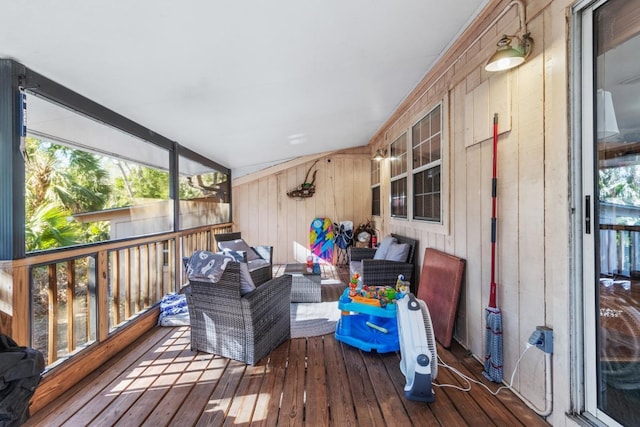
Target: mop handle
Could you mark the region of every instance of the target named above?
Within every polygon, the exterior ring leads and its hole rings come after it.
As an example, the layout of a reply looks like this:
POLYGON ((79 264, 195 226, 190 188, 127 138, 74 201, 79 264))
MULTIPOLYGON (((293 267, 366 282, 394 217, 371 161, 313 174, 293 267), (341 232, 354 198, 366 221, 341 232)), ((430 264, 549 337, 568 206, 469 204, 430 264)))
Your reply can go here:
POLYGON ((495 248, 496 244, 497 222, 496 214, 497 206, 496 200, 497 198, 497 152, 498 130, 498 114, 495 112, 493 122, 493 166, 492 189, 492 207, 491 230, 491 275, 490 296, 489 307, 493 308, 497 308, 496 299, 495 266, 496 251, 495 248))

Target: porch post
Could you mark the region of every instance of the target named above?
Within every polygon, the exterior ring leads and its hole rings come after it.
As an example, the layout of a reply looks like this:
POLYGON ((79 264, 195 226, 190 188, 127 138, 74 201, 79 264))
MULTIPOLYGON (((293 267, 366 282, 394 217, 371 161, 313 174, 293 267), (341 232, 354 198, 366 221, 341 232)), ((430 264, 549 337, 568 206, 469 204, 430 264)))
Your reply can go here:
POLYGON ((28 303, 29 299, 28 268, 21 266, 16 266, 14 261, 25 257, 25 188, 24 184, 25 174, 24 160, 20 151, 21 119, 21 94, 19 88, 19 80, 24 74, 24 67, 12 60, 0 59, 0 331, 11 336, 19 345, 29 345, 28 303))
POLYGON ((19 90, 19 76, 25 73, 21 65, 9 59, 0 59, 0 260, 14 260, 24 258, 25 254, 25 190, 24 186, 25 168, 24 159, 20 151, 21 111, 20 105, 21 99, 21 94, 19 90))

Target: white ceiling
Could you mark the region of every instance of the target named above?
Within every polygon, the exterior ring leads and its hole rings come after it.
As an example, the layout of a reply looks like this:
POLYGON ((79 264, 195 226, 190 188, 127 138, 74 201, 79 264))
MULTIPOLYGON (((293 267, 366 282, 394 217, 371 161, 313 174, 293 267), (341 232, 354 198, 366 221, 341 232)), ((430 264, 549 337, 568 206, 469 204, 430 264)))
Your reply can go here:
POLYGON ((293 157, 364 145, 489 0, 278 0, 270 1, 248 0, 146 0, 101 2, 82 0, 1 0, 0 57, 14 59, 41 74, 231 169, 235 177, 293 157))

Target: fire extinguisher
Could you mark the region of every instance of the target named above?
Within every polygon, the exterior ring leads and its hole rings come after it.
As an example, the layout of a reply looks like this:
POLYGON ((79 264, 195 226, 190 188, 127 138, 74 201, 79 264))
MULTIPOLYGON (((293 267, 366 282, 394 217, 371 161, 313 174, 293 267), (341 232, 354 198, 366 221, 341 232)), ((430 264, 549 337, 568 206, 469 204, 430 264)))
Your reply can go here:
POLYGON ((375 234, 371 236, 371 246, 372 248, 376 248, 377 246, 377 238, 375 234))

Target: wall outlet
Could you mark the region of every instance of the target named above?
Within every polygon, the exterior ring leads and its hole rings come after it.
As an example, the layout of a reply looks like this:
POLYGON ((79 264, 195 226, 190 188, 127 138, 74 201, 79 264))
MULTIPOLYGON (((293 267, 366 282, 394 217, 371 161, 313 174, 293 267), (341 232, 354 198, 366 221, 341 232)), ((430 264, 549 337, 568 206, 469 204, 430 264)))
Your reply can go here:
POLYGON ((549 354, 553 354, 553 332, 550 328, 543 326, 537 326, 534 333, 539 337, 535 343, 531 343, 533 344, 542 351, 549 354))

